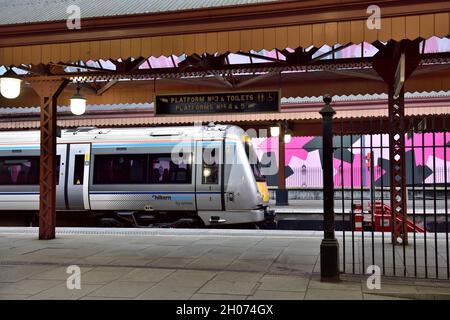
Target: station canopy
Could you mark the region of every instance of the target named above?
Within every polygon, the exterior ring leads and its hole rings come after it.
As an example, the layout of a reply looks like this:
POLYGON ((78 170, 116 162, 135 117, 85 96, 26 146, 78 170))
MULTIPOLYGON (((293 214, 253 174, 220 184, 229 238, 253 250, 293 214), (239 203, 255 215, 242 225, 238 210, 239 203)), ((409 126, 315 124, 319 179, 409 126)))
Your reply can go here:
MULTIPOLYGON (((153 1, 89 0, 64 1, 20 0, 14 1, 0 0, 0 65, 5 72, 5 67, 12 67, 18 73, 27 77, 67 77, 73 82, 59 97, 59 103, 66 106, 76 84, 80 82, 90 104, 133 103, 148 103, 154 101, 154 94, 176 92, 196 92, 280 88, 283 97, 318 96, 326 91, 332 94, 381 93, 386 91, 384 82, 372 68, 373 56, 390 40, 421 40, 422 59, 417 70, 407 83, 405 89, 410 92, 450 90, 450 77, 448 73, 450 21, 450 1, 399 1, 385 0, 372 2, 381 7, 381 29, 368 28, 368 1, 354 0, 341 1, 331 0, 292 1, 242 0, 153 1), (81 11, 81 30, 67 29, 68 5, 77 5, 81 11)), ((32 107, 40 104, 37 95, 30 89, 14 100, 0 99, 0 107, 32 107)))

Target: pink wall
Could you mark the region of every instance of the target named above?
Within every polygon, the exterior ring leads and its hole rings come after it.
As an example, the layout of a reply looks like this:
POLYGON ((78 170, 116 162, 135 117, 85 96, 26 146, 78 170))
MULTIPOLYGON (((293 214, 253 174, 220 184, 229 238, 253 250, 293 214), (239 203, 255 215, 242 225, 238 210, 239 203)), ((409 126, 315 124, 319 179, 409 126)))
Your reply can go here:
MULTIPOLYGON (((381 177, 389 166, 388 135, 363 136, 362 153, 360 136, 355 136, 352 144, 349 136, 344 137, 342 153, 340 147, 341 137, 335 137, 335 146, 339 148, 335 153, 334 163, 335 175, 335 186, 342 186, 342 177, 345 186, 351 186, 353 180, 353 186, 360 186, 362 180, 365 186, 370 186, 370 172, 366 166, 366 156, 370 151, 371 144, 375 165, 374 180, 381 184, 381 177), (353 171, 350 161, 353 153, 353 171), (363 169, 361 175, 361 158, 363 159, 362 164, 363 169), (344 172, 343 177, 341 172, 341 164, 344 172), (351 151, 350 144, 354 148, 351 151), (344 160, 340 160, 342 154, 344 160)), ((422 137, 422 134, 415 134, 413 139, 406 138, 406 155, 408 184, 412 183, 412 175, 417 185, 423 182, 423 175, 426 183, 445 183, 445 168, 448 182, 450 184, 450 133, 446 133, 447 148, 444 149, 444 133, 438 133, 434 134, 434 142, 432 133, 427 133, 422 137), (444 162, 445 156, 444 151, 446 151, 446 167, 444 162), (422 148, 422 138, 424 141, 424 148, 422 148), (414 153, 411 149, 414 144, 414 153)), ((288 166, 286 183, 288 187, 322 187, 321 142, 321 137, 293 137, 291 142, 286 144, 285 164, 288 166)), ((273 151, 278 162, 278 138, 257 138, 252 140, 256 148, 259 159, 263 160, 265 154, 273 151)), ((386 186, 389 180, 386 175, 382 183, 386 186)))

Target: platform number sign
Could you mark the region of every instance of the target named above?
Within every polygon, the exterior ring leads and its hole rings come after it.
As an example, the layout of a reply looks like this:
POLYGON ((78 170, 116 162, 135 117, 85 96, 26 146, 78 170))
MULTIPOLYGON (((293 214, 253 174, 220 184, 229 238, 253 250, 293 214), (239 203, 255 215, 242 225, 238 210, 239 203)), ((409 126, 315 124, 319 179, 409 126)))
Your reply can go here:
POLYGON ((261 112, 278 112, 280 107, 280 91, 261 91, 259 92, 231 92, 219 93, 197 94, 167 95, 160 95, 156 96, 155 111, 155 115, 199 114, 216 113, 238 113, 261 112))

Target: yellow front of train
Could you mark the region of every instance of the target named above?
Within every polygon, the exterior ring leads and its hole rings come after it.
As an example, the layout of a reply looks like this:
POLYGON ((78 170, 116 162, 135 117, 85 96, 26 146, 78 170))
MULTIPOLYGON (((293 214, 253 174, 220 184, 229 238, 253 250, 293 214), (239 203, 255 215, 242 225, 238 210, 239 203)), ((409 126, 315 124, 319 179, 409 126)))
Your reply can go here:
POLYGON ((242 138, 245 147, 245 151, 254 175, 259 193, 260 193, 264 205, 268 205, 270 198, 269 190, 267 185, 267 181, 266 177, 262 174, 261 165, 252 144, 251 137, 248 135, 243 135, 242 138))

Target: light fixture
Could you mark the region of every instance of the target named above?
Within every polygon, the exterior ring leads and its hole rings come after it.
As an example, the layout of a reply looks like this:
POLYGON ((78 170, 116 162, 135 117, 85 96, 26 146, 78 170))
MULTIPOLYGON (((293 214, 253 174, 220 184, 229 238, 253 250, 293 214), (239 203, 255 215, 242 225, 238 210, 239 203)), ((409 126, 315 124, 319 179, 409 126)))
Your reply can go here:
POLYGON ((290 143, 292 139, 292 137, 290 133, 286 133, 284 136, 284 142, 286 143, 290 143))
POLYGON ((80 88, 78 84, 77 88, 77 92, 70 98, 70 109, 73 114, 77 115, 81 115, 85 113, 86 109, 86 98, 80 94, 80 88))
POLYGON ((203 171, 203 176, 206 178, 210 176, 211 174, 211 170, 209 168, 205 168, 203 171))
POLYGON ((285 128, 284 142, 286 143, 290 143, 292 139, 293 132, 290 128, 287 122, 286 121, 285 126, 286 130, 285 128))
POLYGON ((270 127, 270 133, 272 137, 278 137, 280 133, 280 127, 278 126, 273 126, 275 127, 270 127))
POLYGON ((2 96, 8 99, 13 99, 17 98, 20 94, 21 90, 21 85, 22 81, 18 76, 12 69, 13 68, 9 68, 0 78, 0 92, 2 96))

